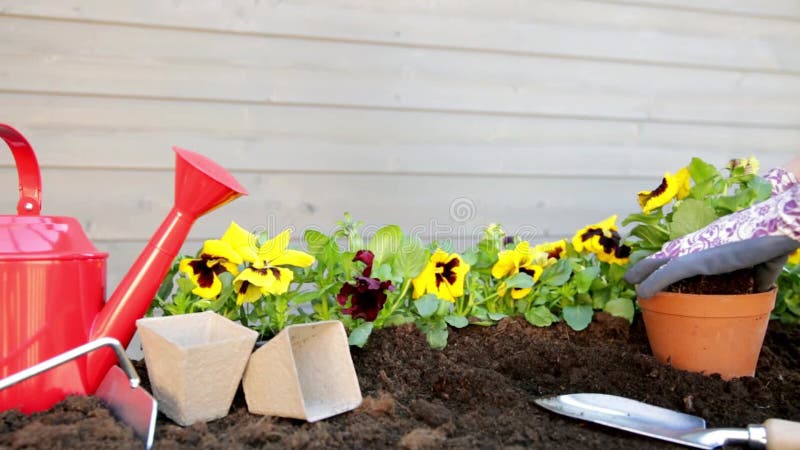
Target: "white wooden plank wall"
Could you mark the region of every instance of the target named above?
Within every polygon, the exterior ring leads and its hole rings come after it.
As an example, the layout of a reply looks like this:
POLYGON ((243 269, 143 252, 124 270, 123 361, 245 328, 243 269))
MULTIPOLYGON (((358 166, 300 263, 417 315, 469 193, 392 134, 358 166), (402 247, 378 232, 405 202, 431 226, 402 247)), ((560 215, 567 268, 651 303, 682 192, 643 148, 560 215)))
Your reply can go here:
MULTIPOLYGON (((99 247, 111 253, 110 283, 115 284, 171 205, 173 144, 205 153, 229 168, 252 193, 198 221, 186 250, 194 250, 203 239, 218 236, 232 218, 247 227, 263 226, 330 229, 346 210, 373 226, 394 222, 425 237, 452 238, 460 248, 473 240, 473 231, 495 220, 541 240, 567 236, 587 222, 636 210, 635 191, 652 187, 664 170, 674 171, 695 154, 720 164, 730 157, 756 155, 769 167, 790 158, 800 147, 800 0, 738 0, 695 2, 684 0, 581 1, 570 0, 414 1, 380 0, 206 0, 200 1, 0 0, 0 121, 16 126, 33 142, 43 168, 45 214, 78 216, 99 247), (470 207, 465 221, 452 216, 453 202, 470 207)), ((17 177, 9 151, 0 151, 0 212, 14 212, 17 177)))

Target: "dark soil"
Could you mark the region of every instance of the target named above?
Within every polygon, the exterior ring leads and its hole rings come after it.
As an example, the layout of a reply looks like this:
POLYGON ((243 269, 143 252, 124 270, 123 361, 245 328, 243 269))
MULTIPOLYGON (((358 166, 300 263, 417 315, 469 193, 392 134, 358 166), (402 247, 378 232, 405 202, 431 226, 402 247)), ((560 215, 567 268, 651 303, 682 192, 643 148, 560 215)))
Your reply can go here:
MULTIPOLYGON (((741 427, 773 417, 800 420, 800 328, 771 322, 755 377, 724 381, 717 377, 683 372, 658 364, 650 354, 639 318, 631 328, 622 320, 600 315, 587 330, 577 333, 561 324, 541 330, 519 320, 505 320, 495 327, 472 327, 452 331, 445 351, 430 350, 423 336, 410 325, 376 332, 364 349, 352 351, 365 402, 355 411, 316 423, 248 414, 241 391, 237 396, 229 417, 183 429, 160 415, 156 443, 157 448, 227 449, 248 448, 454 448, 679 448, 667 443, 555 415, 532 403, 538 396, 576 392, 597 392, 621 395, 706 418, 710 427, 741 427)), ((47 412, 28 417, 12 411, 0 414, 0 448, 140 448, 140 443, 122 426, 117 424, 93 397, 71 397, 47 412)))
POLYGON ((724 274, 714 275, 699 275, 676 282, 664 289, 669 292, 708 295, 734 295, 751 294, 755 292, 755 274, 753 268, 747 268, 724 274))

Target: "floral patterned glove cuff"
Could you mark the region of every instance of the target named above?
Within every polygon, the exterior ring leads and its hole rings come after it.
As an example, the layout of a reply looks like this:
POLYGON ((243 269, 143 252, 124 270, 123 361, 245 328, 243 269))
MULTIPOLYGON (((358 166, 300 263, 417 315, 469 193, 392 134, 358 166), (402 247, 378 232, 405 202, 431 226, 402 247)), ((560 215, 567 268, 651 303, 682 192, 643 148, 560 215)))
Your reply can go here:
POLYGON ((798 183, 798 179, 793 173, 781 168, 773 168, 763 177, 772 184, 772 195, 774 196, 782 192, 798 183))
POLYGON ((664 244, 662 249, 649 257, 653 259, 675 258, 727 244, 754 238, 770 236, 785 236, 800 241, 800 185, 795 185, 769 199, 738 212, 718 219, 700 230, 664 244))

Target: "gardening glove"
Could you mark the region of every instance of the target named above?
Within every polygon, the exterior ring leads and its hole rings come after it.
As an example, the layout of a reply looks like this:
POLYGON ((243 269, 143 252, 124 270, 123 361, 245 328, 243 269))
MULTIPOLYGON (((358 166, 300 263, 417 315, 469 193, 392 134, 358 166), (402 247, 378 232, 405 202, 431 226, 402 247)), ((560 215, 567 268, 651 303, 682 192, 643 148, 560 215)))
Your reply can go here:
POLYGON ((773 196, 748 208, 720 218, 703 228, 680 238, 665 243, 660 251, 633 265, 625 274, 625 281, 637 285, 637 295, 642 298, 649 298, 673 283, 692 276, 722 274, 749 267, 755 267, 755 287, 758 293, 769 290, 774 284, 789 255, 800 246, 800 185, 791 173, 774 168, 766 177, 773 186, 773 196))

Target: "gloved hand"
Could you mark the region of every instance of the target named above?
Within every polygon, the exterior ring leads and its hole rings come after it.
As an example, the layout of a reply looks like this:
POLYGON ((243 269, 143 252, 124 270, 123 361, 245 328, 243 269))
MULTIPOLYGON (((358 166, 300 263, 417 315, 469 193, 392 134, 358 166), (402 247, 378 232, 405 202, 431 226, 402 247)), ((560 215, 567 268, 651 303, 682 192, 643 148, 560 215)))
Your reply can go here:
POLYGON ((722 274, 749 267, 755 267, 755 280, 757 293, 769 290, 774 284, 789 255, 800 246, 800 185, 795 177, 788 172, 774 168, 766 177, 773 186, 773 196, 748 208, 718 219, 700 230, 664 244, 661 250, 632 266, 625 275, 625 281, 637 285, 637 295, 642 298, 649 298, 673 283, 692 276, 722 274))

